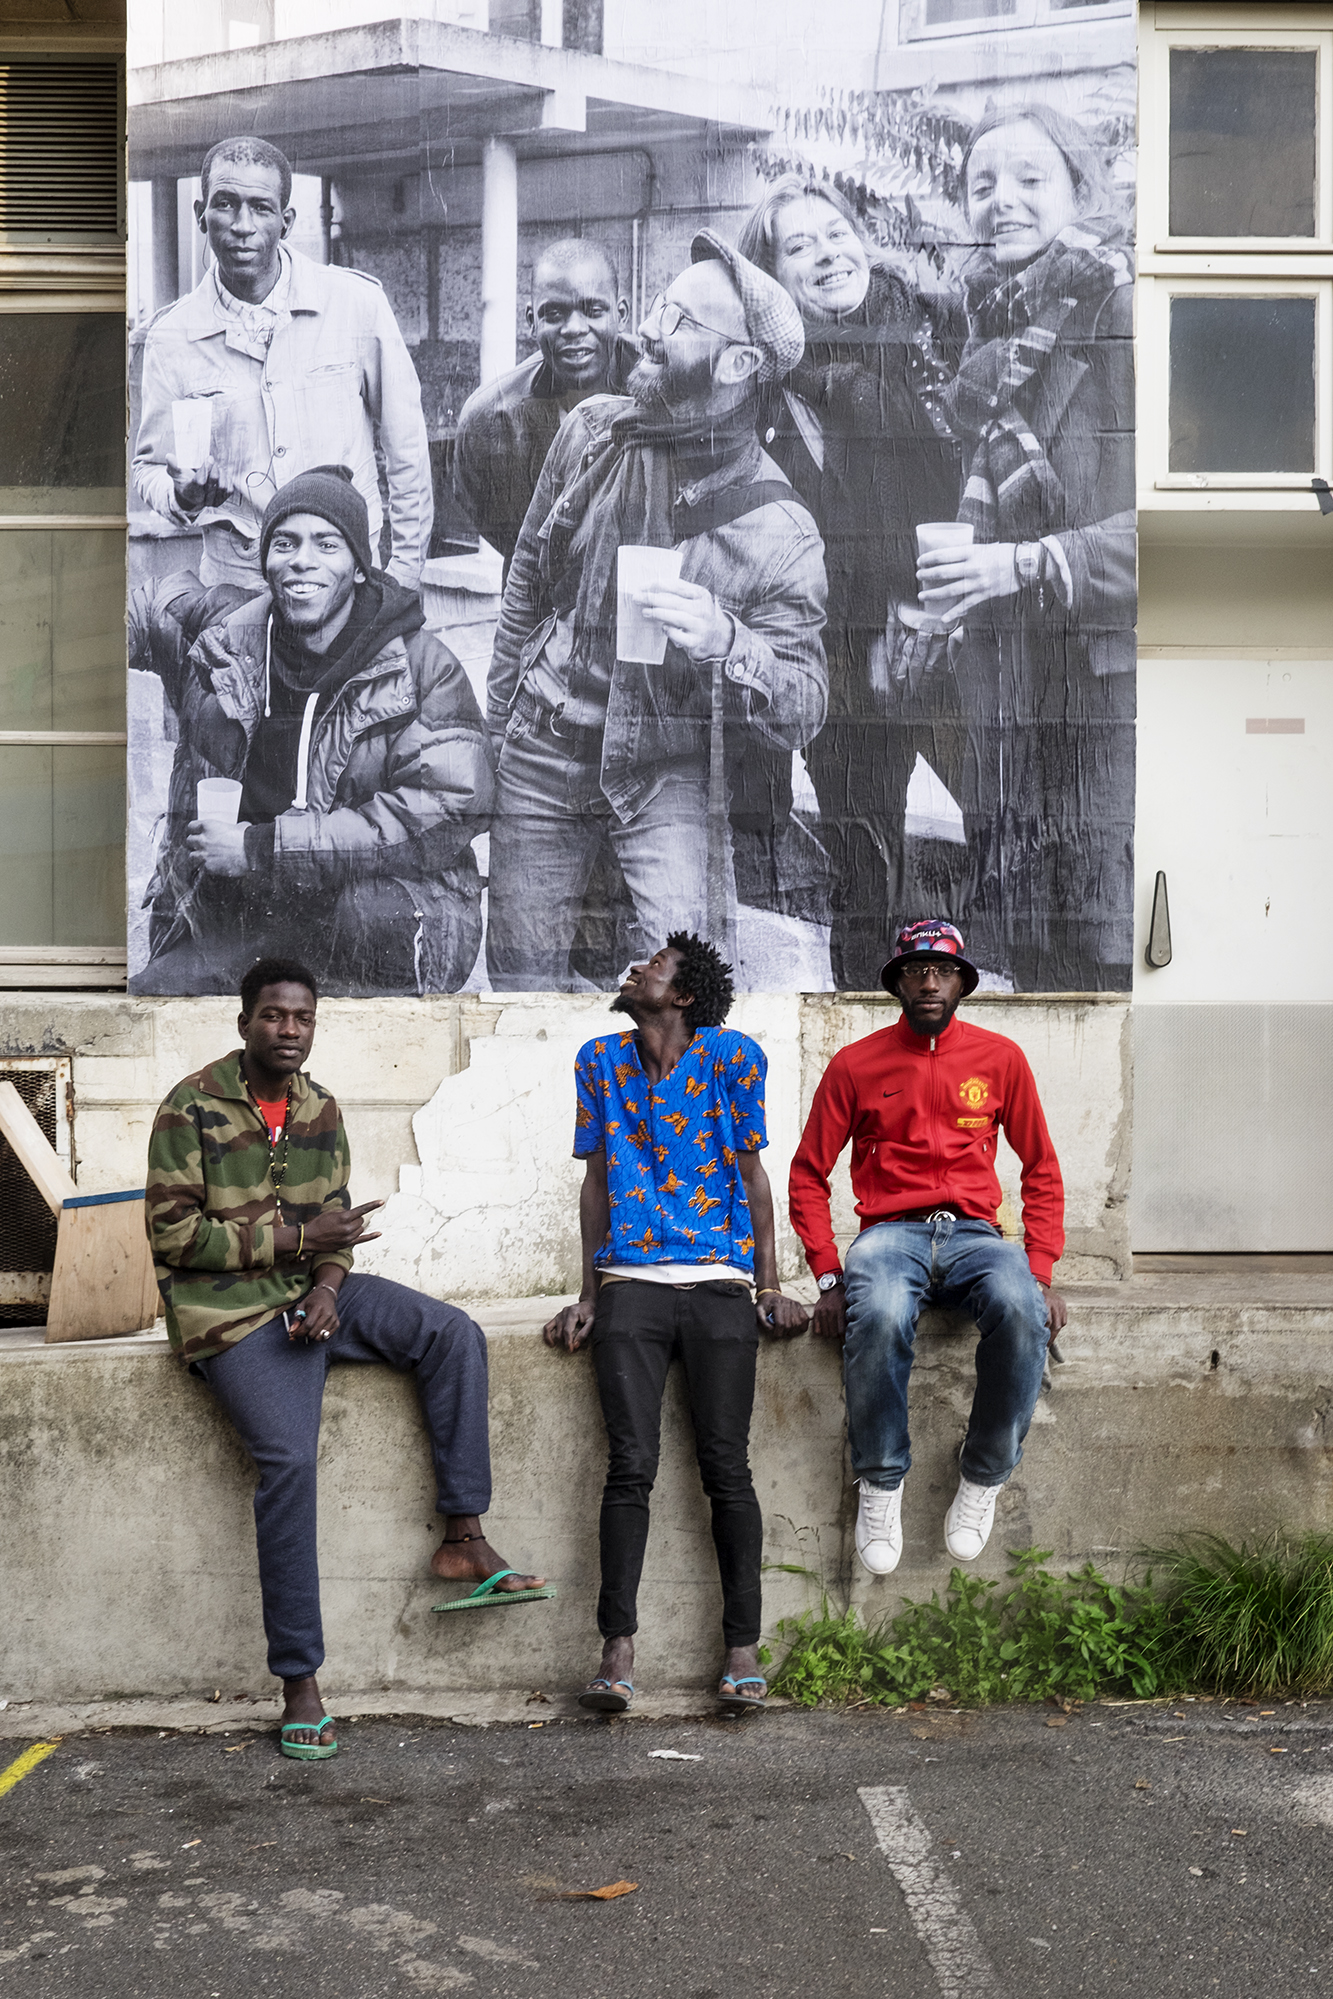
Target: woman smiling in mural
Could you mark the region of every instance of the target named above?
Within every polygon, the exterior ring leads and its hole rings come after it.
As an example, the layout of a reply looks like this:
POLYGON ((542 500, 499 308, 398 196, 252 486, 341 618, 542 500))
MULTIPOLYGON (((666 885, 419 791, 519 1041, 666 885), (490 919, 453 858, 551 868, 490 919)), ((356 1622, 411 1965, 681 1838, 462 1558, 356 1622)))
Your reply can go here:
POLYGON ((832 969, 835 986, 858 991, 876 987, 888 914, 911 897, 903 877, 903 816, 907 782, 917 749, 913 725, 925 720, 924 707, 909 714, 901 698, 889 699, 882 655, 886 622, 892 604, 915 593, 913 520, 954 514, 958 490, 958 453, 937 410, 944 374, 925 307, 905 277, 863 239, 853 210, 833 186, 787 174, 770 185, 739 233, 738 248, 780 282, 801 312, 807 342, 802 362, 765 398, 760 435, 814 515, 824 541, 829 590, 825 643, 830 683, 828 722, 804 754, 820 805, 820 832, 832 867, 832 969))
POLYGON ((921 553, 917 568, 920 604, 935 632, 948 631, 948 650, 992 791, 969 838, 986 859, 986 900, 998 888, 1010 970, 1020 990, 1128 989, 1131 959, 1135 572, 1133 433, 1132 267, 1102 159, 1084 132, 1050 108, 1034 104, 986 112, 971 134, 962 165, 966 214, 979 247, 964 276, 969 332, 961 366, 943 401, 965 454, 965 486, 957 517, 973 537, 921 553))

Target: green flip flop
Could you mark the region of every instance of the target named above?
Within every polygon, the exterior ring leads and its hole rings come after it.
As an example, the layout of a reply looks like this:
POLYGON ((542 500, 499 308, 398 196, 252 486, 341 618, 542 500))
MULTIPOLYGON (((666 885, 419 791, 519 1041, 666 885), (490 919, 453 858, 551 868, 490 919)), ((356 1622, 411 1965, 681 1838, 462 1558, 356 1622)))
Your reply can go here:
POLYGON ((521 1602, 554 1598, 557 1593, 553 1585, 514 1591, 498 1591, 497 1586, 508 1577, 519 1572, 512 1569, 505 1569, 488 1578, 468 1595, 435 1605, 433 1610, 440 1612, 481 1609, 504 1606, 521 1602))
POLYGON ((328 1760, 337 1754, 339 1746, 336 1740, 327 1744, 321 1744, 317 1739, 313 1742, 300 1742, 289 1739, 289 1731, 308 1732, 317 1728, 320 1730, 335 1718, 326 1713, 321 1724, 297 1722, 291 1722, 281 1726, 279 1747, 281 1754, 295 1760, 328 1760))

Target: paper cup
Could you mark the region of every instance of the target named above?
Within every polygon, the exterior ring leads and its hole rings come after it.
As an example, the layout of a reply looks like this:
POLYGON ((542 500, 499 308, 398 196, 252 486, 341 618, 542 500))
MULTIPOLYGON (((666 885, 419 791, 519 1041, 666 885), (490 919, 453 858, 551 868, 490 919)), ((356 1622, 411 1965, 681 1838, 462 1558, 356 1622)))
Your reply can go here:
POLYGON ((974 539, 974 529, 972 524, 956 522, 931 522, 919 524, 915 530, 919 556, 951 547, 970 545, 974 539))
POLYGON ((681 551, 658 547, 622 545, 618 550, 617 591, 617 657, 620 661, 648 664, 662 664, 665 656, 667 637, 663 627, 643 615, 639 607, 640 595, 658 586, 679 581, 681 566, 681 551))
POLYGON ((197 470, 209 458, 211 445, 212 399, 195 397, 172 401, 172 414, 176 465, 183 471, 197 470))
POLYGON ((233 824, 237 823, 243 787, 242 782, 221 778, 210 778, 197 781, 197 816, 199 820, 233 824))

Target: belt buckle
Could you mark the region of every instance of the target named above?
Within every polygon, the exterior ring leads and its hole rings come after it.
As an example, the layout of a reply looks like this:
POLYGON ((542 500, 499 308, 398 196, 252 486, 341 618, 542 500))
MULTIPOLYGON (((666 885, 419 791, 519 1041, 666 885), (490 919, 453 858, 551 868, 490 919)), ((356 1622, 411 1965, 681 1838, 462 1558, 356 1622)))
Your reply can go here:
POLYGON ((958 1219, 950 1208, 941 1207, 930 1212, 926 1217, 927 1222, 933 1225, 945 1219, 952 1221, 958 1219))

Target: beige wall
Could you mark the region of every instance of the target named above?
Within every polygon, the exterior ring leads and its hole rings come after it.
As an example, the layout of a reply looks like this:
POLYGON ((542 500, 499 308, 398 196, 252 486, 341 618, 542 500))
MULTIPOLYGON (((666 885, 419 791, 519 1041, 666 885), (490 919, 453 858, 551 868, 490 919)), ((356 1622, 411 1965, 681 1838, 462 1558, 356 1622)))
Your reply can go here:
MULTIPOLYGON (((606 995, 324 1001, 310 1070, 335 1091, 344 1110, 353 1154, 352 1198, 388 1197, 381 1240, 363 1253, 363 1266, 443 1297, 515 1298, 576 1288, 580 1264, 576 1197, 581 1170, 572 1159, 573 1052, 608 1021, 606 995)), ((0 1025, 0 1056, 71 1055, 77 1182, 89 1193, 143 1185, 147 1139, 157 1104, 176 1081, 237 1044, 235 1001, 11 995, 0 1025)), ((965 1016, 1020 1043, 1032 1063, 1065 1173, 1070 1250, 1061 1271, 1066 1278, 1120 1276, 1127 1268, 1125 1209, 1131 1087, 1126 1000, 1104 996, 1073 1000, 986 997, 969 1003, 965 1016)), ((752 995, 738 1001, 730 1023, 757 1037, 769 1057, 767 1164, 777 1200, 782 1270, 797 1276, 805 1264, 786 1222, 786 1173, 816 1081, 836 1047, 894 1021, 897 1007, 885 1000, 828 995, 752 995)), ((1001 1149, 1006 1228, 1018 1229, 1018 1163, 1001 1149)), ((844 1169, 835 1179, 835 1222, 845 1238, 855 1227, 844 1169)))

